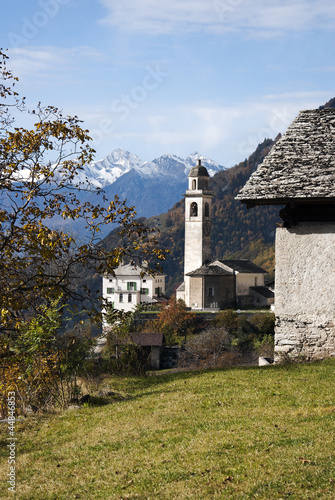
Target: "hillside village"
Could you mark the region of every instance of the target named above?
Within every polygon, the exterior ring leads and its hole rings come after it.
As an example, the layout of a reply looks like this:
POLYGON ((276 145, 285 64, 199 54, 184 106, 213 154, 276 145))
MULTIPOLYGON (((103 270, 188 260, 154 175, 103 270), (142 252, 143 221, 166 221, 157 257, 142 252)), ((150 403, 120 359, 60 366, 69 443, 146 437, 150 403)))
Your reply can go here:
MULTIPOLYGON (((333 172, 332 159, 335 116, 334 109, 329 105, 318 110, 301 112, 283 137, 279 137, 269 153, 236 197, 250 207, 258 205, 287 205, 279 212, 283 222, 282 227, 277 229, 277 273, 280 278, 276 313, 277 325, 275 336, 276 361, 280 361, 282 355, 315 357, 335 354, 335 345, 332 321, 329 317, 327 302, 331 302, 332 290, 332 260, 325 262, 326 256, 313 249, 315 238, 319 241, 317 248, 332 245, 331 236, 333 229, 333 172), (320 260, 319 269, 324 269, 326 273, 322 281, 324 286, 327 282, 329 290, 323 293, 326 302, 320 300, 310 290, 318 290, 317 284, 309 285, 304 277, 298 278, 299 293, 296 298, 293 289, 297 292, 297 283, 291 289, 289 285, 298 273, 314 275, 315 261, 320 260), (301 245, 301 253, 307 252, 315 255, 313 263, 306 256, 298 262, 287 264, 286 252, 290 252, 290 244, 294 255, 298 255, 297 246, 301 245), (288 234, 298 225, 297 236, 291 243, 288 234), (297 302, 306 304, 293 309, 288 304, 297 302), (291 331, 292 322, 296 323, 297 335, 291 331), (297 309, 301 309, 301 319, 297 319, 297 309), (307 306, 306 298, 310 295, 311 304, 307 306), (296 172, 296 179, 292 178, 292 173, 296 172), (302 171, 305 179, 302 183, 302 171), (301 237, 306 232, 309 236, 301 237), (319 309, 314 311, 317 303, 319 309)), ((274 305, 274 287, 265 285, 264 278, 265 270, 248 260, 212 258, 212 205, 214 194, 209 187, 209 174, 199 158, 196 165, 189 171, 185 202, 184 280, 175 291, 177 300, 181 300, 190 310, 215 311, 231 308, 245 309, 251 307, 274 305)), ((124 293, 120 293, 122 298, 112 307, 124 309, 123 300, 124 293)), ((153 296, 153 284, 150 285, 152 303, 161 295, 153 296)), ((145 295, 149 289, 140 288, 139 299, 141 304, 141 294, 145 295)), ((121 275, 125 266, 116 271, 117 280, 121 275)), ((104 288, 104 297, 109 303, 108 289, 104 288)), ((134 287, 135 283, 127 282, 127 290, 134 287)), ((128 303, 132 303, 132 295, 128 292, 128 303)), ((160 280, 164 283, 165 276, 161 275, 160 280)))
MULTIPOLYGON (((16 128, 13 134, 3 134, 1 145, 3 162, 2 242, 0 368, 0 428, 2 441, 10 443, 2 450, 0 467, 7 490, 26 498, 74 498, 188 498, 233 498, 274 497, 312 498, 331 498, 333 494, 334 463, 330 444, 334 434, 333 367, 335 355, 334 280, 335 213, 334 166, 335 110, 328 106, 300 112, 282 137, 262 142, 252 156, 233 168, 210 173, 203 158, 193 158, 189 165, 184 200, 162 215, 136 221, 134 211, 116 198, 107 209, 76 198, 72 183, 79 159, 45 165, 36 161, 35 139, 53 150, 49 123, 39 123, 35 132, 16 128), (88 243, 78 243, 65 231, 67 220, 84 219, 92 235, 88 243), (114 230, 103 242, 97 237, 100 222, 122 225, 121 234, 114 230), (103 324, 103 338, 95 339, 89 324, 94 320, 103 324), (103 310, 94 293, 96 281, 103 285, 103 310), (66 221, 60 229, 44 223, 54 217, 66 221), (274 288, 274 234, 275 230, 276 271, 274 288), (168 259, 161 246, 170 241, 168 259), (62 176, 53 181, 59 165, 62 176), (161 226, 159 239, 153 233, 161 226), (79 300, 82 308, 74 311, 79 300)), ((77 118, 66 118, 51 108, 55 127, 51 134, 60 152, 64 140, 85 142, 77 118)), ((89 147, 82 152, 81 161, 93 157, 89 147)), ((13 95, 10 88, 3 87, 4 97, 13 95)))

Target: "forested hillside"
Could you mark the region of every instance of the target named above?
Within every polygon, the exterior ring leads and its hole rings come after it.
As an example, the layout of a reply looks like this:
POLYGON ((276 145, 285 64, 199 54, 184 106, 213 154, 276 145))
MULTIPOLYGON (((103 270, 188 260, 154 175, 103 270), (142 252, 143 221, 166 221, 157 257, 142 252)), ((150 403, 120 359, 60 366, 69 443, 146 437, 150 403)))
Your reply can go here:
MULTIPOLYGON (((260 265, 272 275, 274 268, 274 241, 276 225, 280 220, 278 207, 259 207, 248 209, 238 201, 233 200, 240 189, 270 150, 274 142, 268 139, 263 142, 249 158, 232 168, 219 172, 210 179, 210 189, 214 192, 212 222, 212 240, 213 258, 247 258, 260 265)), ((164 271, 167 275, 167 290, 170 295, 176 286, 183 280, 184 236, 184 200, 181 200, 166 213, 159 216, 147 219, 147 224, 160 230, 159 238, 161 247, 169 249, 170 253, 163 265, 164 271)), ((112 232, 103 242, 107 245, 113 244, 116 232, 112 232)))

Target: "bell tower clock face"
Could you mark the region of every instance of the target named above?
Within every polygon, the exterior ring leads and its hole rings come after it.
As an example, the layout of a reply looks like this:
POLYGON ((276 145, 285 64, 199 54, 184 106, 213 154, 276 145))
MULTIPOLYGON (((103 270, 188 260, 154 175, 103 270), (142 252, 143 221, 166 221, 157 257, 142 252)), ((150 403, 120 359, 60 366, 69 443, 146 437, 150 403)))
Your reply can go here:
POLYGON ((211 223, 208 221, 207 220, 204 224, 203 228, 203 232, 204 236, 210 236, 211 230, 211 223))

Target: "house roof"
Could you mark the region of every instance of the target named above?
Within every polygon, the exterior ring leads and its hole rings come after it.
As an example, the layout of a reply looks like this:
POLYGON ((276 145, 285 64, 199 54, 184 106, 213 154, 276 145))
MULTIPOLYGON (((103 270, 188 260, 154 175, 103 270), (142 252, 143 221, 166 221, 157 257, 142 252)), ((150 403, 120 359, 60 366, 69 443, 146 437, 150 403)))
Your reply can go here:
POLYGON ((198 276, 217 276, 221 275, 222 276, 227 276, 232 275, 234 274, 230 271, 221 267, 216 265, 211 264, 209 265, 204 265, 193 271, 187 274, 187 276, 197 277, 198 276))
POLYGON ((219 259, 214 262, 216 262, 220 263, 229 268, 233 271, 237 271, 239 273, 261 273, 266 275, 267 271, 248 260, 240 259, 242 260, 224 259, 219 259))
MULTIPOLYGON (((114 274, 115 272, 115 276, 134 276, 139 277, 142 271, 145 271, 145 267, 143 270, 142 268, 133 264, 127 264, 125 265, 119 266, 119 267, 115 269, 114 274)), ((159 274, 159 276, 166 276, 163 274, 159 274)), ((147 277, 150 275, 146 274, 144 275, 147 277)))
POLYGON ((127 345, 130 341, 138 345, 143 347, 148 346, 161 346, 163 341, 163 333, 157 333, 128 333, 125 337, 119 338, 114 342, 118 345, 127 345))
POLYGON ((273 298, 275 293, 265 286, 252 286, 254 287, 250 287, 249 289, 266 298, 273 298))
POLYGON ((148 346, 161 346, 163 342, 163 333, 133 333, 132 335, 132 339, 134 343, 138 345, 143 347, 148 346))
POLYGON ((251 205, 264 204, 283 204, 293 200, 306 202, 328 200, 335 200, 335 108, 325 108, 323 109, 301 111, 284 134, 276 143, 257 170, 251 176, 236 198, 251 205))

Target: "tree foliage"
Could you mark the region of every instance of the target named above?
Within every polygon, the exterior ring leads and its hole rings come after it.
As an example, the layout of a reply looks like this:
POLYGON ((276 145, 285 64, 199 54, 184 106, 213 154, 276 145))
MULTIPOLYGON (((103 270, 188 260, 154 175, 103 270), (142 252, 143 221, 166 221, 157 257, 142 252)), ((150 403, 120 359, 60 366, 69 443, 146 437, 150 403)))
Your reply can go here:
POLYGON ((88 372, 88 354, 94 342, 92 338, 79 331, 69 331, 63 335, 59 335, 62 324, 62 306, 59 305, 59 301, 54 301, 49 306, 41 305, 39 313, 21 323, 17 329, 20 334, 17 339, 1 337, 0 348, 0 415, 5 416, 6 412, 6 392, 15 390, 18 409, 22 414, 29 407, 37 410, 66 405, 70 399, 78 395, 77 377, 88 372))
POLYGON ((77 279, 82 274, 111 273, 127 255, 139 254, 151 262, 153 270, 164 256, 158 247, 154 232, 135 220, 136 212, 117 197, 105 208, 97 203, 89 202, 81 203, 77 193, 81 190, 92 190, 96 195, 96 201, 105 200, 103 192, 79 180, 78 173, 83 170, 83 166, 92 160, 94 151, 90 145, 89 132, 81 127, 78 117, 64 116, 60 110, 52 106, 42 107, 40 103, 34 110, 27 110, 24 98, 20 99, 16 89, 17 79, 7 67, 7 55, 0 50, 0 288, 1 331, 13 332, 28 311, 38 310, 39 306, 61 297, 63 301, 87 298, 88 290, 79 289, 77 279), (120 224, 121 245, 106 249, 99 240, 99 231, 102 224, 120 224), (85 231, 79 240, 64 231, 61 224, 55 227, 52 223, 56 218, 63 222, 68 219, 85 221, 85 231), (21 112, 25 114, 25 119, 32 122, 30 127, 26 128, 16 125, 21 112))
POLYGON ((160 332, 164 334, 164 340, 167 345, 172 345, 181 343, 185 338, 195 330, 196 324, 196 314, 188 311, 186 309, 185 303, 181 300, 177 300, 173 296, 170 300, 162 304, 161 310, 158 314, 156 320, 148 321, 143 331, 150 332, 160 332))

